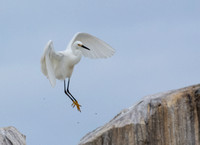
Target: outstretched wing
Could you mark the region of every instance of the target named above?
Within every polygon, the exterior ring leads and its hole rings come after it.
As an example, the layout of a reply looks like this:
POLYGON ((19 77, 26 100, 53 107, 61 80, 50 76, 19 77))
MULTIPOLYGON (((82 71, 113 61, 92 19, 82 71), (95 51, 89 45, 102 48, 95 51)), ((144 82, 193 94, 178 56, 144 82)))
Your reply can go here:
POLYGON ((50 39, 50 42, 49 40, 45 48, 44 49, 44 53, 42 57, 41 58, 41 69, 44 75, 47 76, 47 77, 49 80, 53 88, 56 84, 56 78, 54 72, 54 67, 56 63, 60 58, 59 54, 56 53, 53 48, 53 43, 50 39))
POLYGON ((90 51, 86 50, 87 49, 81 49, 82 53, 85 57, 94 58, 106 58, 110 57, 114 54, 115 50, 113 48, 103 41, 97 38, 96 37, 86 33, 79 33, 75 34, 73 38, 69 44, 71 48, 71 45, 76 41, 81 41, 83 44, 84 45, 90 49, 90 51))

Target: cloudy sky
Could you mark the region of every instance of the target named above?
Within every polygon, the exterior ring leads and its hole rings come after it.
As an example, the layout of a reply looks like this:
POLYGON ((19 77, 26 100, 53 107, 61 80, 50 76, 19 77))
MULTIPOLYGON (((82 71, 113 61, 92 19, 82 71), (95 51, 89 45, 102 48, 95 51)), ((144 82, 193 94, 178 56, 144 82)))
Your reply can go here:
POLYGON ((200 83, 200 0, 194 0, 95 0, 9 0, 0 0, 0 46, 1 50, 0 57, 0 127, 14 126, 21 132, 27 136, 27 145, 76 145, 85 134, 104 124, 110 120, 123 109, 132 106, 145 96, 168 90, 175 89, 200 83), (57 81, 56 87, 52 88, 49 82, 41 72, 40 65, 40 58, 43 52, 44 47, 49 39, 53 40, 55 49, 57 51, 65 49, 70 40, 76 32, 87 32, 105 41, 113 47, 116 51, 115 55, 108 59, 99 59, 95 60, 87 58, 82 58, 81 62, 75 67, 71 80, 71 92, 77 99, 82 106, 82 113, 78 112, 76 109, 71 107, 71 100, 63 93, 63 81, 57 81))

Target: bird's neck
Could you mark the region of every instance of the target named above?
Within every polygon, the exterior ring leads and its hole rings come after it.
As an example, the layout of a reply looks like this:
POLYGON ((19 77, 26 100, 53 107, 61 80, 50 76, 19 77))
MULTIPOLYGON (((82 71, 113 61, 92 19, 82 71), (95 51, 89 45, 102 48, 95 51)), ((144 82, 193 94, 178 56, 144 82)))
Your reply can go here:
POLYGON ((72 47, 72 51, 73 55, 77 56, 81 56, 81 51, 77 49, 73 48, 72 47))
POLYGON ((73 59, 73 63, 74 65, 78 63, 81 59, 82 55, 80 50, 75 50, 71 52, 73 53, 72 54, 74 55, 73 59))

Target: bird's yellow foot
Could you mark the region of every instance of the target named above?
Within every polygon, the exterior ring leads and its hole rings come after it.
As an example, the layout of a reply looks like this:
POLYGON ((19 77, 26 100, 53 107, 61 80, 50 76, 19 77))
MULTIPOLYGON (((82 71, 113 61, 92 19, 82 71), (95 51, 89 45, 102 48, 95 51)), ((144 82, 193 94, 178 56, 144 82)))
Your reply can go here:
POLYGON ((80 107, 82 106, 77 102, 79 101, 73 101, 72 105, 73 109, 76 105, 78 111, 80 111, 81 113, 80 107))

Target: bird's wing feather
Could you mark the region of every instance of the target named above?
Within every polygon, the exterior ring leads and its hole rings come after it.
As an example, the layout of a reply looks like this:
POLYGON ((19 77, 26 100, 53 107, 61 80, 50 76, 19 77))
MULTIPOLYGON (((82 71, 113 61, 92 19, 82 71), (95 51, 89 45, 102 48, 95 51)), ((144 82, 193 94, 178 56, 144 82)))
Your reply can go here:
POLYGON ((94 58, 106 58, 110 57, 114 54, 115 50, 113 48, 103 41, 97 38, 96 37, 86 33, 79 33, 75 34, 73 38, 69 44, 70 46, 76 41, 81 41, 83 44, 84 45, 90 49, 90 51, 89 51, 85 49, 81 49, 82 53, 85 57, 94 58))
POLYGON ((41 68, 44 75, 47 76, 47 77, 49 80, 53 88, 56 84, 56 78, 54 72, 54 65, 56 62, 57 61, 60 59, 60 55, 54 51, 53 46, 53 42, 50 40, 47 44, 44 50, 44 54, 43 55, 41 58, 41 68))

